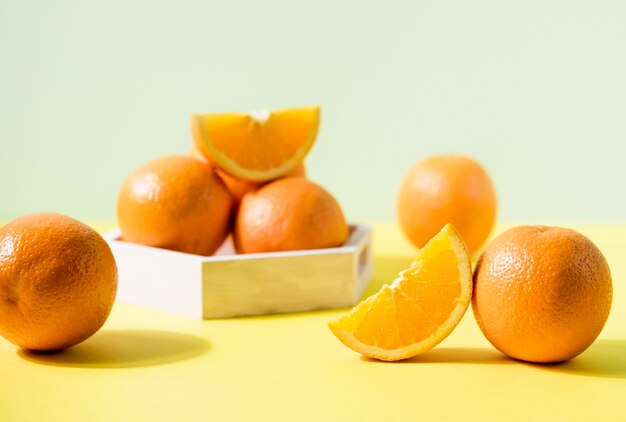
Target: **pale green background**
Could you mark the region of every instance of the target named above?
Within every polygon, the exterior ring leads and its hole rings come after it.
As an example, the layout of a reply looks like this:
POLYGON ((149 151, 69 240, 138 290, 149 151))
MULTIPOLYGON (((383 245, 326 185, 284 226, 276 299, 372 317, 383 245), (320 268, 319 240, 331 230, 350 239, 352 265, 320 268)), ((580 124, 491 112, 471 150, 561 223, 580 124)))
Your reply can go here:
POLYGON ((493 175, 500 200, 500 219, 519 222, 592 221, 624 221, 626 216, 624 145, 626 138, 626 2, 620 1, 342 1, 120 1, 0 1, 0 220, 39 210, 63 212, 84 220, 113 220, 117 189, 130 170, 152 158, 189 149, 188 118, 191 112, 260 109, 320 103, 324 109, 321 133, 307 162, 311 178, 325 186, 341 201, 350 220, 394 219, 396 191, 403 174, 417 159, 436 152, 460 152, 476 156, 493 175))

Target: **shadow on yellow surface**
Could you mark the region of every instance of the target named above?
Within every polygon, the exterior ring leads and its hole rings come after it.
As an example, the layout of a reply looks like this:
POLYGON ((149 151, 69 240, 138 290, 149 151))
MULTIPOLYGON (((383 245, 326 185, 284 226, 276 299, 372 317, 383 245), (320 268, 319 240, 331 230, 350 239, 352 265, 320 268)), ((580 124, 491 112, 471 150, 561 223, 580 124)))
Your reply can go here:
POLYGON ((17 352, 20 357, 29 361, 46 365, 72 367, 109 369, 116 368, 144 367, 165 364, 189 359, 205 353, 211 348, 210 343, 202 338, 186 334, 165 331, 151 330, 102 330, 89 339, 82 343, 66 350, 55 352, 38 352, 21 349, 17 352))
POLYGON ((608 378, 615 378, 626 379, 626 339, 599 339, 586 351, 577 357, 567 362, 554 364, 528 364, 534 367, 545 370, 568 374, 608 378))
MULTIPOLYGON (((447 347, 433 349, 423 354, 393 363, 398 364, 415 363, 413 364, 436 363, 456 363, 479 364, 514 364, 515 362, 493 349, 483 348, 447 347)), ((366 357, 361 355, 362 360, 370 362, 374 362, 389 363, 366 357)))

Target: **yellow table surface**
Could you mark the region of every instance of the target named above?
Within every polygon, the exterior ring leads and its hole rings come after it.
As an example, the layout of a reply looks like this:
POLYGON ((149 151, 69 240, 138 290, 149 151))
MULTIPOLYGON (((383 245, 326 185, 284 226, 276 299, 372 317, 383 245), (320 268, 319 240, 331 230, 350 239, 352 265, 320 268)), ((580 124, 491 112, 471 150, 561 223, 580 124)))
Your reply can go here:
MULTIPOLYGON (((82 344, 58 354, 31 354, 0 338, 0 421, 57 419, 62 420, 382 420, 626 420, 626 225, 570 225, 596 242, 610 263, 614 285, 613 309, 602 334, 588 350, 574 360, 561 365, 532 365, 508 359, 494 349, 483 337, 470 310, 455 331, 436 348, 423 355, 404 362, 388 363, 367 360, 342 345, 330 332, 325 324, 346 310, 223 320, 198 321, 117 302, 104 328, 82 344)), ((375 275, 369 293, 392 279, 416 254, 392 223, 374 224, 375 275)))

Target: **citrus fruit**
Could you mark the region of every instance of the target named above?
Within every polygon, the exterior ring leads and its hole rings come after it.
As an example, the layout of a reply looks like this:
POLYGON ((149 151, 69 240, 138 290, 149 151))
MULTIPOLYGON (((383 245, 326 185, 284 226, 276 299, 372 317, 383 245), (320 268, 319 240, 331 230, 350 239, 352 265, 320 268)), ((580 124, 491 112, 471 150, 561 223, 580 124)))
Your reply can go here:
MULTIPOLYGON (((268 182, 257 182, 240 179, 225 172, 216 167, 215 171, 225 184, 234 200, 234 208, 236 209, 245 195, 259 188, 268 182)), ((299 163, 299 164, 283 176, 281 177, 306 177, 306 170, 303 163, 299 163)))
POLYGON ((612 299, 612 282, 608 264, 599 249, 588 239, 576 231, 564 228, 540 226, 518 226, 503 233, 489 243, 480 257, 475 270, 473 308, 476 319, 482 331, 490 342, 499 350, 510 357, 531 362, 557 362, 571 359, 585 350, 600 333, 608 317, 612 299))
POLYGON ((83 341, 99 330, 108 317, 115 299, 117 288, 117 267, 109 246, 99 234, 85 224, 63 215, 50 213, 38 213, 20 217, 0 228, 0 334, 8 340, 23 348, 35 350, 57 350, 67 348, 83 341))
MULTIPOLYGON (((268 182, 260 182, 245 180, 233 176, 217 167, 212 167, 225 184, 234 200, 234 204, 233 208, 236 210, 244 195, 252 191, 257 189, 268 182)), ((304 163, 300 163, 282 177, 306 177, 306 169, 304 163)), ((195 145, 190 151, 190 154, 195 157, 210 163, 210 160, 201 153, 195 145)))
POLYGON ((228 233, 232 199, 222 180, 216 175, 208 164, 190 156, 172 155, 151 161, 133 172, 124 182, 119 193, 117 204, 117 217, 123 240, 140 244, 200 255, 212 255, 224 240, 228 233))
POLYGON ((408 238, 416 247, 421 247, 445 225, 449 222, 455 226, 462 237, 471 253, 477 250, 487 238, 494 224, 496 213, 496 196, 490 177, 480 164, 470 157, 454 155, 437 155, 425 159, 415 164, 404 177, 397 197, 397 213, 400 225, 408 238))
POLYGON ((236 219, 234 235, 236 250, 241 253, 267 252, 335 247, 341 246, 347 239, 349 231, 343 212, 334 197, 320 186, 304 178, 283 178, 268 184, 244 196, 236 219))
POLYGON ((415 260, 407 270, 401 272, 391 285, 384 285, 379 292, 362 301, 347 314, 338 320, 329 323, 329 327, 337 338, 350 348, 368 357, 388 361, 395 361, 412 357, 430 350, 448 336, 461 320, 469 305, 472 293, 472 278, 469 254, 462 240, 452 225, 448 224, 420 250, 415 260))
POLYGON ((215 165, 231 175, 243 180, 258 181, 268 181, 285 175, 299 164, 310 150, 317 136, 320 118, 319 106, 249 113, 193 114, 191 121, 191 131, 195 144, 204 156, 209 158, 215 165))

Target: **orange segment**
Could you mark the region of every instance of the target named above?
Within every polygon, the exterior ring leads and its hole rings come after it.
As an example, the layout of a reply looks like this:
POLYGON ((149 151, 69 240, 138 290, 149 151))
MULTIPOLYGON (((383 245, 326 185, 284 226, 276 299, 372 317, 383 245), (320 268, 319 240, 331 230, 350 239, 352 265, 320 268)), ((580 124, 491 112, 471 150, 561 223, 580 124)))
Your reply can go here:
POLYGON ((469 305, 472 293, 472 280, 470 258, 465 245, 452 225, 448 224, 420 250, 419 254, 408 269, 400 273, 398 278, 390 285, 383 286, 379 292, 361 302, 347 314, 338 320, 329 323, 329 327, 337 338, 350 348, 369 357, 389 361, 394 361, 408 358, 430 350, 448 336, 461 320, 469 305))
POLYGON ((191 131, 195 144, 202 153, 220 168, 232 175, 245 180, 256 181, 266 181, 285 175, 303 160, 315 141, 319 129, 320 113, 319 106, 273 111, 264 111, 251 113, 193 114, 191 121, 191 131))

